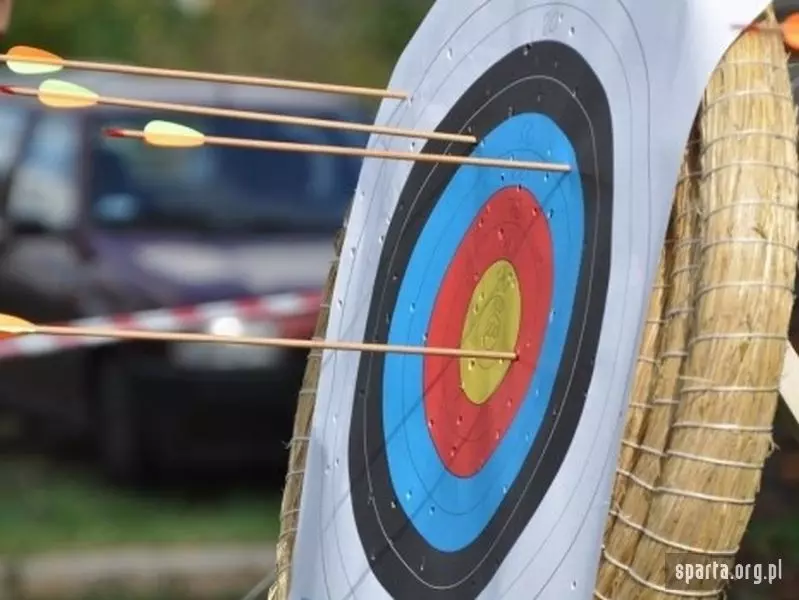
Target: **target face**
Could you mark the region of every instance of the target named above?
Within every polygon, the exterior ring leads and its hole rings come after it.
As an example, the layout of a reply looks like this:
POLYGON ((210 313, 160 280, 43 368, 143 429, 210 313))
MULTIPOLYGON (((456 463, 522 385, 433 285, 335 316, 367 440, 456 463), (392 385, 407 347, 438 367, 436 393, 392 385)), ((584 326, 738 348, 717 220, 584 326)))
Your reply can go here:
MULTIPOLYGON (((309 444, 290 597, 317 600, 588 598, 593 590, 627 396, 649 293, 665 231, 683 149, 706 80, 733 35, 721 24, 712 37, 714 51, 664 52, 653 40, 711 28, 706 13, 672 0, 544 3, 537 0, 438 0, 400 59, 389 87, 411 93, 408 101, 384 101, 376 122, 397 127, 473 134, 479 142, 473 146, 373 136, 370 148, 569 164, 567 173, 366 159, 359 181, 340 258, 327 333, 330 339, 516 352, 519 358, 511 362, 391 353, 328 352, 322 361, 309 444)), ((733 12, 745 22, 747 15, 736 0, 733 12)))
MULTIPOLYGON (((349 451, 355 518, 364 547, 375 559, 371 568, 393 597, 409 597, 435 587, 458 599, 483 589, 546 493, 565 456, 582 411, 599 336, 600 320, 588 318, 603 313, 610 263, 613 202, 613 141, 608 99, 599 81, 577 51, 557 42, 542 42, 516 49, 490 68, 460 99, 441 123, 441 131, 471 131, 482 141, 472 154, 570 164, 570 174, 417 164, 412 169, 387 232, 366 327, 366 340, 393 344, 441 346, 518 352, 518 361, 510 362, 390 354, 365 356, 360 364, 349 451), (495 90, 489 82, 512 82, 495 90)), ((445 150, 431 144, 425 153, 445 150)))

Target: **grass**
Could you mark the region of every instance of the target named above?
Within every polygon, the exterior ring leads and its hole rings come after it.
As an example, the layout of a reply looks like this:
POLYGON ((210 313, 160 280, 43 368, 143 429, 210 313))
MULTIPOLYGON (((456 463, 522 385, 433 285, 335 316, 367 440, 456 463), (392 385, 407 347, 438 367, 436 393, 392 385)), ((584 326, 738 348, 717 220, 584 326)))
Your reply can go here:
MULTIPOLYGON (((170 590, 168 589, 154 595, 150 595, 132 594, 124 590, 114 589, 110 589, 103 591, 98 591, 82 597, 78 600, 194 600, 191 595, 181 590, 170 590)), ((244 596, 246 592, 232 594, 222 595, 210 600, 241 600, 244 596)))
POLYGON ((777 522, 764 519, 760 521, 754 521, 751 525, 746 538, 752 550, 762 555, 767 556, 781 557, 795 564, 799 564, 799 517, 793 516, 780 518, 777 522))
POLYGON ((93 549, 111 546, 138 545, 194 545, 216 543, 264 543, 277 537, 279 498, 267 492, 233 493, 211 500, 198 501, 178 496, 139 494, 110 487, 85 470, 51 467, 42 461, 16 459, 0 463, 0 554, 9 556, 46 551, 93 549))

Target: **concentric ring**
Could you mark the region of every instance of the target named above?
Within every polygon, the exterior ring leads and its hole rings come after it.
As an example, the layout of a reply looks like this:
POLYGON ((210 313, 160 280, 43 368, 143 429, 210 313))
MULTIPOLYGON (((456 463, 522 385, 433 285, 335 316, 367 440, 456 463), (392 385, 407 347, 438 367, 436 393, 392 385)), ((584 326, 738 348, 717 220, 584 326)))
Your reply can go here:
MULTIPOLYGON (((546 212, 534 196, 520 185, 500 188, 480 209, 451 260, 441 283, 437 282, 437 273, 419 284, 436 296, 432 310, 403 314, 401 301, 395 309, 390 339, 400 338, 429 320, 427 345, 442 347, 463 347, 463 333, 483 336, 486 325, 495 327, 509 337, 501 350, 518 352, 519 359, 509 364, 490 360, 459 359, 433 356, 424 357, 422 388, 413 387, 410 394, 423 394, 428 434, 445 469, 458 477, 472 477, 485 466, 501 443, 506 447, 498 458, 505 466, 513 466, 513 456, 508 457, 509 443, 504 440, 528 393, 549 322, 553 293, 553 260, 552 237, 546 212), (512 279, 505 283, 505 293, 492 295, 490 289, 483 301, 486 311, 500 303, 511 305, 518 294, 520 315, 497 313, 480 316, 486 323, 471 319, 473 296, 489 271, 498 267, 512 279), (491 393, 485 398, 486 389, 481 389, 480 404, 469 397, 469 386, 478 387, 487 386, 491 393)), ((397 361, 388 356, 394 373, 403 383, 419 376, 419 360, 397 361)), ((425 456, 425 434, 421 443, 408 440, 411 462, 433 465, 436 457, 425 456)), ((461 197, 456 186, 449 186, 436 207, 446 206, 447 199, 461 197)), ((383 402, 392 402, 398 391, 387 378, 383 402)), ((417 282, 406 274, 414 268, 416 250, 406 271, 403 287, 411 289, 417 282)), ((408 405, 408 385, 402 385, 402 397, 397 399, 398 404, 408 405)), ((529 414, 525 437, 533 438, 534 424, 529 414)), ((495 349, 475 340, 470 346, 485 350, 495 349)), ((435 480, 421 485, 428 489, 435 488, 439 474, 434 474, 435 480)), ((467 495, 481 497, 484 490, 473 490, 467 495)), ((574 261, 572 279, 576 279, 578 261, 574 261)), ((406 487, 419 487, 406 477, 406 487)), ((401 423, 385 423, 389 431, 401 423)), ((417 248, 423 247, 424 232, 417 248)), ((479 198, 480 190, 474 190, 475 197, 479 198)), ((451 510, 445 503, 438 507, 451 510)), ((558 203, 550 198, 550 207, 558 203)), ((573 288, 566 290, 573 297, 573 288)), ((435 220, 435 211, 429 223, 435 220)))
MULTIPOLYGON (((591 378, 608 282, 612 213, 613 149, 610 111, 604 89, 586 62, 572 48, 556 42, 539 42, 516 50, 493 66, 461 98, 440 125, 441 130, 457 131, 469 128, 482 139, 506 123, 509 109, 519 116, 532 114, 550 120, 566 137, 574 151, 574 167, 583 194, 560 191, 564 197, 584 201, 582 222, 567 219, 563 226, 583 229, 580 247, 573 249, 579 258, 572 303, 563 326, 564 336, 553 364, 538 363, 535 377, 551 372, 552 387, 539 403, 524 402, 541 410, 542 419, 515 476, 502 483, 499 500, 492 509, 466 511, 457 517, 465 532, 444 536, 439 514, 408 510, 412 502, 396 484, 396 469, 390 465, 388 450, 397 431, 385 430, 398 403, 386 400, 386 383, 395 369, 390 358, 367 354, 361 359, 350 432, 349 463, 354 515, 359 534, 374 574, 392 597, 426 596, 435 587, 438 597, 473 597, 485 586, 542 500, 569 447, 591 378), (468 532, 467 524, 480 522, 480 530, 468 532), (422 532, 424 520, 431 524, 422 532)), ((424 228, 450 182, 467 170, 416 163, 402 192, 385 241, 366 327, 366 341, 388 341, 393 326, 392 315, 403 304, 400 294, 411 257, 424 228)), ((520 149, 540 153, 545 159, 550 139, 533 130, 520 149)), ((471 179, 474 186, 499 174, 485 170, 471 179)), ((550 194, 531 186, 543 205, 550 194)), ((446 149, 431 142, 424 151, 437 152, 446 149)), ((556 288, 561 275, 556 258, 556 288)), ((519 170, 505 176, 525 177, 519 170)), ((422 411, 421 395, 417 395, 418 411, 422 411)), ((444 505, 454 505, 452 495, 444 505)), ((407 333, 408 342, 417 334, 407 333)))

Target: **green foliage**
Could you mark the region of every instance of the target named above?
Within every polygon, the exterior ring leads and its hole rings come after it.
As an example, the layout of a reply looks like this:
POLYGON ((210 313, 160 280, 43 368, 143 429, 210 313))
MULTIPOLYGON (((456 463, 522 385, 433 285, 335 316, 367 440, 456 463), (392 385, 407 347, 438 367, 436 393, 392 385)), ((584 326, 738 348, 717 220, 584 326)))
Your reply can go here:
MULTIPOLYGON (((178 586, 171 586, 165 585, 158 592, 150 594, 132 592, 121 587, 108 586, 103 589, 99 589, 81 598, 74 599, 77 600, 195 600, 196 596, 192 591, 178 586)), ((241 592, 215 596, 210 598, 204 593, 203 598, 210 600, 240 600, 246 594, 248 590, 239 591, 241 592)))
POLYGON ((169 0, 54 0, 43 2, 17 1, 6 43, 38 46, 68 57, 113 60, 179 68, 194 68, 243 73, 268 73, 293 77, 376 85, 385 84, 397 58, 432 2, 425 0, 216 0, 214 9, 206 15, 194 17, 183 16, 169 0))
MULTIPOLYGON (((28 2, 16 2, 7 41, 13 44, 22 43, 46 48, 59 53, 71 56, 102 55, 119 59, 130 59, 134 50, 133 39, 135 32, 130 26, 131 10, 135 5, 125 0, 114 2, 107 0, 72 0, 68 2, 49 2, 45 11, 42 3, 28 2)), ((147 0, 136 0, 140 5, 153 4, 147 0)))
POLYGON ((426 13, 432 3, 430 0, 385 0, 378 2, 367 0, 368 12, 368 18, 362 22, 361 26, 366 28, 368 33, 366 40, 368 45, 381 55, 384 61, 391 63, 395 62, 426 13))
POLYGON ((107 486, 85 470, 69 468, 64 464, 53 465, 39 460, 5 459, 0 462, 0 482, 4 489, 0 497, 0 556, 18 556, 42 551, 77 550, 124 545, 262 543, 277 537, 279 523, 279 499, 270 494, 238 491, 204 501, 167 495, 144 495, 107 486))

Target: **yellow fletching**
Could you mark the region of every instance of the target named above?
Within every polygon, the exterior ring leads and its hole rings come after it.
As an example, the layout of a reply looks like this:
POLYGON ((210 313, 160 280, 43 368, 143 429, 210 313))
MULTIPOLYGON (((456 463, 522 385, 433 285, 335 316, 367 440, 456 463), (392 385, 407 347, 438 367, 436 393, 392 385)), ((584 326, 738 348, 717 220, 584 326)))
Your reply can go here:
POLYGON ((18 74, 27 75, 39 75, 53 73, 60 71, 63 67, 61 63, 62 59, 58 56, 47 51, 32 47, 19 45, 12 48, 7 52, 7 58, 6 62, 10 70, 18 74), (37 60, 46 62, 38 62, 37 60))
POLYGON ((92 106, 97 103, 99 96, 90 90, 82 86, 68 82, 52 79, 43 82, 40 86, 38 92, 38 96, 41 103, 47 106, 58 108, 83 108, 92 106))
POLYGON ((148 123, 144 129, 144 139, 148 143, 156 146, 178 148, 189 148, 202 146, 205 142, 205 136, 200 132, 192 128, 172 122, 159 120, 155 120, 148 123))
POLYGON ((786 45, 793 50, 799 50, 799 13, 793 13, 785 19, 781 25, 784 39, 786 45))
POLYGON ((28 334, 36 332, 36 327, 30 322, 15 316, 0 313, 0 339, 7 337, 11 337, 15 335, 28 334))

